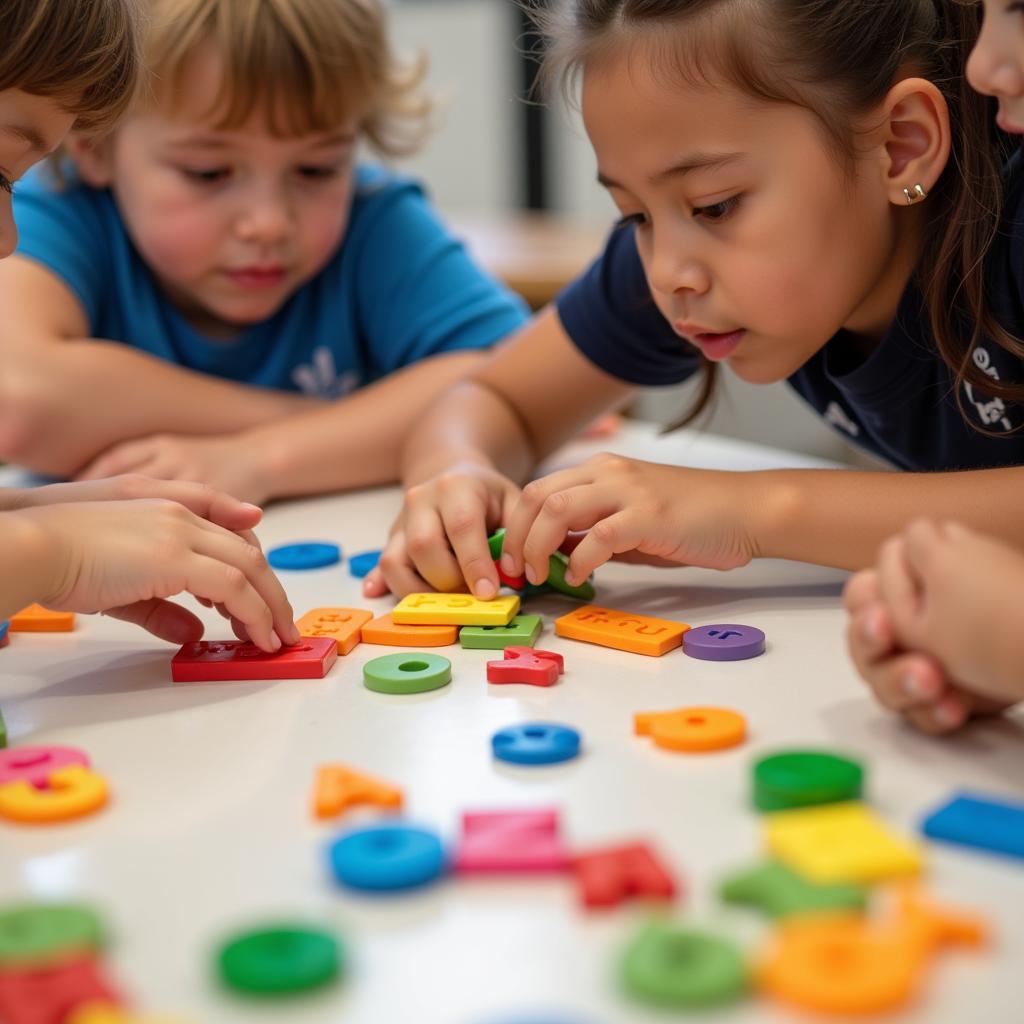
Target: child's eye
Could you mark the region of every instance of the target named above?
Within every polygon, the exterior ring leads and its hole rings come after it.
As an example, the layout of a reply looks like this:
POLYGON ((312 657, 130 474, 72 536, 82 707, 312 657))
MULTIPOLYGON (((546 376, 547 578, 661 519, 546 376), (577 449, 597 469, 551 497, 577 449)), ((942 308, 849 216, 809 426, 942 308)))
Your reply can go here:
POLYGON ((309 165, 299 167, 298 172, 301 177, 311 180, 329 180, 337 177, 342 172, 342 166, 338 164, 333 164, 325 166, 309 165))
POLYGON ((646 221, 645 215, 641 213, 622 215, 615 224, 613 230, 622 230, 632 226, 642 226, 646 221))
POLYGON ((8 194, 12 194, 14 190, 14 185, 12 181, 4 175, 0 173, 0 191, 4 192, 8 194))
POLYGON ((203 184, 211 184, 220 182, 227 178, 230 174, 230 170, 226 168, 203 169, 203 170, 183 168, 182 173, 191 181, 203 184))
POLYGON ((738 207, 740 200, 740 196, 735 196, 704 207, 693 207, 693 216, 700 216, 710 221, 717 222, 724 221, 734 213, 738 207))

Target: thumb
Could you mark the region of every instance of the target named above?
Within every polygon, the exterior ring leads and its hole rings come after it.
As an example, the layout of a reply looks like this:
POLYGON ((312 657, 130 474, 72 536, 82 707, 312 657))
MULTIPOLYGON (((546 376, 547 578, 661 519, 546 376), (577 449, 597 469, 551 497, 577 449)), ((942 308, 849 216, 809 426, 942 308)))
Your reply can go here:
POLYGON ((140 626, 159 638, 179 645, 202 639, 204 627, 200 619, 190 611, 172 602, 159 598, 154 598, 104 610, 105 615, 140 626))

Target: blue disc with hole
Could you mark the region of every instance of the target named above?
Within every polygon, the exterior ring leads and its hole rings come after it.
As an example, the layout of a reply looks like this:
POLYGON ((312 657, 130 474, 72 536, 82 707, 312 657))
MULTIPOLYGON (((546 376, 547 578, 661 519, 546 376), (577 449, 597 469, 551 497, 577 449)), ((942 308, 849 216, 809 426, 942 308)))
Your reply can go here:
POLYGON ((572 759, 580 753, 580 734, 569 727, 553 723, 534 722, 507 727, 495 733, 492 738, 492 750, 496 758, 511 763, 533 765, 553 764, 572 759))
POLYGON ((336 564, 341 560, 341 551, 337 544, 319 542, 303 542, 276 547, 268 552, 267 560, 274 569, 295 570, 307 570, 320 568, 336 564))
POLYGON ((378 565, 382 552, 381 550, 372 550, 353 555, 350 557, 348 562, 350 574, 354 577, 359 578, 363 578, 378 565))
POLYGON ((328 852, 331 869, 338 882, 353 889, 372 891, 390 891, 414 888, 432 882, 444 873, 446 865, 444 849, 439 836, 430 830, 397 823, 356 828, 342 835, 331 844, 328 852))

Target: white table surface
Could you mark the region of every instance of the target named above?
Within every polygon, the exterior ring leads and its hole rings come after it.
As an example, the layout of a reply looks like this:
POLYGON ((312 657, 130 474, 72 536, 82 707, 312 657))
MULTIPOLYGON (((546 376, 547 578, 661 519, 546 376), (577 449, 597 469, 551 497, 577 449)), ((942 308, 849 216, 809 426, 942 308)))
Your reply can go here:
MULTIPOLYGON (((362 686, 361 665, 391 649, 360 645, 322 680, 171 685, 170 647, 123 623, 83 616, 72 635, 19 635, 0 654, 0 699, 12 744, 62 743, 84 748, 113 787, 110 807, 75 823, 36 828, 0 823, 0 902, 23 898, 86 900, 100 908, 114 937, 107 958, 111 974, 143 1009, 173 1011, 209 1024, 244 1021, 475 1024, 545 1009, 575 1021, 629 1024, 667 1019, 625 1000, 616 983, 618 956, 645 916, 636 906, 585 914, 570 878, 445 881, 412 895, 371 899, 339 890, 324 867, 326 842, 349 824, 374 818, 359 812, 335 825, 312 821, 308 804, 316 764, 343 762, 404 787, 408 817, 455 841, 462 810, 557 806, 572 849, 649 838, 686 885, 674 916, 753 944, 766 927, 753 910, 721 905, 714 890, 724 872, 759 859, 762 827, 749 802, 749 771, 755 756, 794 744, 858 754, 868 766, 870 801, 898 831, 911 831, 924 812, 961 787, 1019 797, 1024 789, 1024 726, 1013 719, 984 724, 955 739, 938 741, 914 734, 871 702, 844 654, 839 571, 764 561, 729 574, 611 565, 598 572, 598 603, 698 624, 735 620, 764 628, 771 646, 764 658, 732 664, 697 662, 677 652, 649 659, 553 637, 552 619, 573 606, 566 598, 542 597, 528 607, 546 616, 542 646, 565 653, 567 673, 554 688, 487 687, 483 665, 491 652, 441 649, 453 662, 453 684, 435 692, 403 698, 372 693, 362 686), (279 918, 323 923, 344 936, 350 968, 343 984, 324 994, 285 1003, 243 1000, 221 990, 211 977, 211 947, 233 929, 279 918), (697 704, 729 706, 748 716, 750 739, 738 748, 704 756, 673 755, 632 734, 632 713, 697 704), (531 769, 499 764, 489 756, 489 736, 500 727, 530 719, 565 722, 583 733, 584 754, 564 765, 531 769)), ((1019 1022, 1024 994, 1024 867, 1011 861, 930 844, 928 882, 936 897, 989 915, 997 938, 990 951, 951 951, 938 957, 915 1008, 885 1020, 934 1024, 1019 1022)), ((302 539, 337 540, 349 554, 380 546, 400 496, 390 489, 273 506, 258 532, 266 546, 302 539)), ((607 447, 663 461, 742 468, 822 464, 768 449, 685 433, 654 441, 646 428, 631 427, 607 447)), ((325 604, 389 610, 391 599, 367 602, 345 565, 283 576, 297 613, 325 604)), ((753 997, 712 1018, 719 1023, 798 1020, 796 1012, 753 997)), ((210 639, 229 635, 215 615, 204 611, 210 639)))

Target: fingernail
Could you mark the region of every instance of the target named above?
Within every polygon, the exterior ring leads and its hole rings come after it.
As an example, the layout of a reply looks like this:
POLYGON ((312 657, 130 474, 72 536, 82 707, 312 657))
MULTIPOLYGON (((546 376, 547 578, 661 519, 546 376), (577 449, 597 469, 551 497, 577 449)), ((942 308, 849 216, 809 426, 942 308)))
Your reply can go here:
POLYGON ((243 502, 241 507, 249 510, 258 512, 262 512, 262 509, 258 506, 252 503, 247 502, 243 502))
POLYGON ((964 719, 964 712, 962 707, 958 701, 952 699, 948 699, 941 702, 935 709, 933 713, 936 722, 945 727, 954 727, 960 725, 964 719))
POLYGON ((482 578, 477 580, 473 587, 473 591, 477 597, 484 600, 488 600, 492 598, 496 595, 497 591, 493 583, 487 579, 482 578))
POLYGON ((877 616, 873 614, 868 614, 863 619, 861 628, 861 632, 863 639, 874 645, 878 643, 879 639, 879 633, 877 616))
POLYGON ((525 567, 524 573, 528 581, 532 584, 537 585, 539 581, 538 576, 532 567, 528 563, 525 567))
POLYGON ((290 638, 292 644, 297 644, 301 639, 301 632, 296 623, 291 623, 290 638))
POLYGON ((270 640, 272 651, 278 651, 282 646, 282 642, 276 631, 271 631, 270 640))
POLYGON ((575 572, 567 570, 564 575, 565 582, 570 586, 577 586, 577 578, 575 572))
POLYGON ((924 699, 933 696, 937 693, 937 688, 934 680, 923 677, 919 677, 913 674, 908 674, 903 677, 901 684, 904 691, 908 696, 918 699, 924 699))
POLYGON ((516 575, 514 559, 512 559, 511 555, 503 554, 500 561, 502 569, 505 573, 511 576, 516 575))

